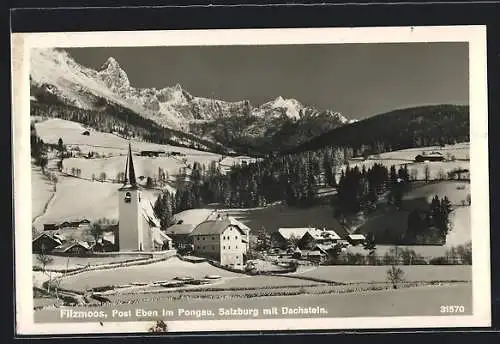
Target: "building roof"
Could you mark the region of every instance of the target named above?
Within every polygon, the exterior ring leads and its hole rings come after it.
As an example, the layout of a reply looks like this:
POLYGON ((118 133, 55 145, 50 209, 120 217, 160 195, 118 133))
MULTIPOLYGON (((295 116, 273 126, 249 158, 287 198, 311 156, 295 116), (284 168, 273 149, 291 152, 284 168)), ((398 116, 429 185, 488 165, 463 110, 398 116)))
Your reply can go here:
POLYGON ((316 240, 338 240, 341 238, 340 237, 335 231, 331 230, 312 229, 307 232, 316 240))
POLYGON ((219 235, 223 233, 229 226, 233 226, 239 230, 241 234, 246 235, 245 230, 241 228, 237 225, 232 224, 230 218, 221 218, 223 219, 212 220, 208 220, 201 223, 192 231, 191 235, 206 235, 215 234, 219 235))
POLYGON ((357 240, 364 240, 367 238, 362 234, 351 234, 348 236, 350 239, 357 240))
POLYGON ((58 246, 55 248, 54 248, 53 252, 66 252, 70 249, 76 246, 78 246, 82 247, 87 250, 91 249, 90 248, 90 246, 88 243, 84 242, 70 242, 58 246))
POLYGON ((114 233, 106 233, 102 235, 103 239, 114 244, 115 244, 115 237, 114 233))
POLYGON ((60 245, 61 243, 62 245, 62 240, 58 237, 53 236, 55 235, 51 235, 47 234, 49 233, 43 232, 34 237, 32 241, 36 241, 45 236, 46 237, 54 241, 60 245))
POLYGON ((278 231, 281 236, 286 239, 290 239, 292 236, 299 239, 303 237, 306 233, 314 228, 307 227, 305 228, 279 228, 278 231))
POLYGON ((195 229, 196 225, 192 224, 187 224, 181 223, 183 224, 175 224, 167 228, 166 232, 169 234, 174 235, 180 235, 191 234, 191 232, 195 229))
POLYGON ((172 241, 172 240, 169 236, 164 233, 158 228, 153 228, 152 231, 152 237, 154 242, 161 245, 166 241, 172 241))
POLYGON ((142 216, 148 221, 152 227, 161 227, 160 221, 157 217, 154 212, 153 206, 149 200, 143 199, 141 201, 142 216))
POLYGON ((126 164, 125 175, 125 180, 123 185, 120 190, 131 190, 136 189, 138 188, 133 161, 133 157, 131 149, 131 145, 129 142, 129 146, 126 164))

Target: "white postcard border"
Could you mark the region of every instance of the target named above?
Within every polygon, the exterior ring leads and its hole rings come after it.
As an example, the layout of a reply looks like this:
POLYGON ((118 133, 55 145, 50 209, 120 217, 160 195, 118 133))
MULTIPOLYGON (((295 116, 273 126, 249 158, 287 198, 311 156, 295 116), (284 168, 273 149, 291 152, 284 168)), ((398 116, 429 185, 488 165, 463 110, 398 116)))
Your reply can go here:
POLYGON ((486 327, 491 325, 489 204, 480 202, 489 199, 488 152, 488 117, 486 51, 486 26, 470 26, 396 27, 356 28, 203 30, 52 33, 12 33, 13 131, 13 150, 15 238, 16 317, 18 334, 34 335, 51 334, 120 333, 144 332, 150 324, 146 322, 105 323, 103 327, 98 323, 46 324, 34 323, 33 316, 32 263, 31 254, 31 217, 25 214, 31 214, 31 187, 29 133, 29 52, 31 48, 56 47, 94 47, 229 45, 335 44, 350 43, 429 42, 469 42, 470 135, 471 194, 472 198, 471 211, 473 254, 473 316, 440 316, 352 318, 225 320, 173 321, 168 323, 169 332, 271 330, 379 329, 459 327, 486 327))

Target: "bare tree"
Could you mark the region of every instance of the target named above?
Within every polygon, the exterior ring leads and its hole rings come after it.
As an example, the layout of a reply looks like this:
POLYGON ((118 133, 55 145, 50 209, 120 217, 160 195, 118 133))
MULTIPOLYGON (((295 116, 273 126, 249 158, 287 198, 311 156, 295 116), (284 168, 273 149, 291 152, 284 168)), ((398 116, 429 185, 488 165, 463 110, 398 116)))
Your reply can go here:
POLYGON ((36 255, 36 259, 40 266, 42 273, 48 276, 49 278, 47 286, 47 292, 51 291, 50 290, 50 286, 52 277, 52 274, 48 271, 47 270, 47 265, 48 265, 53 261, 52 257, 46 254, 46 251, 42 244, 42 246, 40 252, 36 255))
POLYGON ((398 284, 402 283, 404 280, 404 271, 400 268, 394 265, 392 265, 387 271, 387 281, 393 285, 393 289, 397 289, 398 288, 398 284))
POLYGON ((428 182, 430 178, 430 169, 428 165, 427 164, 424 170, 425 180, 427 182, 428 182))

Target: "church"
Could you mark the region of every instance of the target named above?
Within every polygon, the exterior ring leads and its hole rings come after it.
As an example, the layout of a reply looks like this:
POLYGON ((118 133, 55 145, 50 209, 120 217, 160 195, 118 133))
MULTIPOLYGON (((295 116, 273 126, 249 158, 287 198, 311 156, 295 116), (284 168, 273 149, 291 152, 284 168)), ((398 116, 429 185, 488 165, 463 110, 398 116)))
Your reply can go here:
POLYGON ((135 251, 146 252, 158 251, 171 249, 172 241, 166 234, 161 231, 160 222, 154 213, 152 205, 150 201, 142 197, 143 188, 137 183, 131 147, 130 142, 128 152, 125 170, 125 180, 123 186, 118 190, 119 202, 119 219, 118 238, 119 250, 131 252, 135 251))

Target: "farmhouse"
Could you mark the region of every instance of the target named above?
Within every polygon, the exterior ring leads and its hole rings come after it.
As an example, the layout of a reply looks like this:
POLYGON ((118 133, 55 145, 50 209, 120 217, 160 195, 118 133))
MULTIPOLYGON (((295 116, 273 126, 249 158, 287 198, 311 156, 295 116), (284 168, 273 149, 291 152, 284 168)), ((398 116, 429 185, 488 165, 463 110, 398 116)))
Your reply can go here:
POLYGON ((74 241, 76 242, 71 242, 60 245, 55 248, 51 251, 52 254, 57 255, 84 256, 82 255, 89 254, 91 251, 91 247, 88 243, 80 241, 74 241))
POLYGON ((186 224, 181 221, 171 226, 166 229, 166 234, 172 238, 174 245, 178 248, 185 247, 192 244, 192 238, 191 234, 197 225, 191 224, 186 224))
POLYGON ((445 159, 443 155, 441 153, 437 152, 432 152, 428 154, 420 154, 415 157, 415 162, 435 161, 444 161, 445 159))
POLYGON ((366 237, 362 234, 349 234, 347 238, 348 242, 352 245, 355 246, 359 244, 363 244, 366 240, 366 237))
POLYGON ((309 227, 304 228, 279 228, 278 231, 271 234, 271 247, 276 248, 286 249, 291 245, 291 241, 296 240, 300 240, 308 231, 314 229, 309 227))
POLYGON ((210 258, 218 260, 222 266, 243 266, 245 263, 248 244, 247 236, 248 234, 243 228, 231 221, 229 217, 218 216, 215 220, 207 220, 201 223, 195 228, 191 234, 193 238, 194 254, 198 256, 210 258))
POLYGON ((125 182, 118 192, 119 200, 119 213, 118 244, 120 251, 151 251, 160 250, 167 246, 171 247, 171 239, 160 230, 160 222, 154 213, 152 205, 148 200, 142 198, 142 188, 137 183, 130 143, 125 170, 125 182))
POLYGON ((53 223, 50 223, 42 225, 44 226, 44 231, 51 231, 59 229, 59 226, 57 224, 53 223))
POLYGON ((53 249, 62 244, 62 242, 60 239, 46 233, 42 233, 32 239, 32 252, 35 253, 47 253, 52 251, 53 249))
POLYGON ((110 252, 115 250, 115 246, 113 242, 105 239, 103 238, 101 238, 97 240, 97 241, 92 247, 92 251, 95 252, 110 252))
POLYGON ((159 157, 161 153, 162 154, 165 154, 165 152, 160 150, 159 151, 143 150, 145 151, 141 151, 140 154, 141 156, 154 157, 159 157))
POLYGON ((318 264, 323 262, 326 258, 326 253, 325 253, 320 250, 312 250, 314 251, 309 251, 305 256, 306 259, 310 261, 318 264))
POLYGON ((310 249, 314 248, 317 244, 328 245, 333 244, 337 242, 341 239, 339 235, 333 230, 322 229, 311 229, 306 232, 300 239, 297 244, 298 247, 302 249, 310 249))

